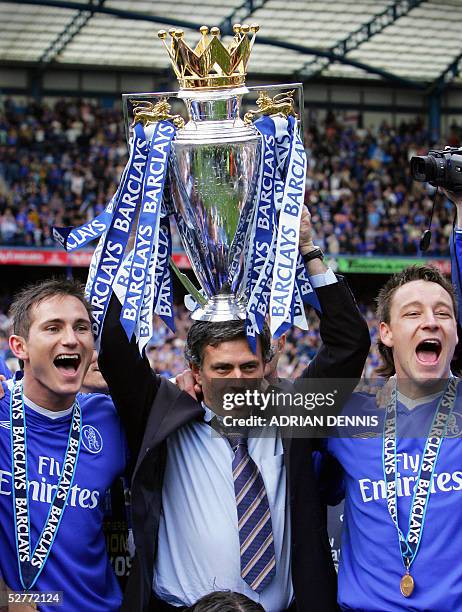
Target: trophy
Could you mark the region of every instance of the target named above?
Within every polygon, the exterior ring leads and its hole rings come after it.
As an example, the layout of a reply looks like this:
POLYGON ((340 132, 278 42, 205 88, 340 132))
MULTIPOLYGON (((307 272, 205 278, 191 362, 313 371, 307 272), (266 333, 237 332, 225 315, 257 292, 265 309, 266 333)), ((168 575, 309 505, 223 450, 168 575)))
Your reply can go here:
MULTIPOLYGON (((167 44, 168 33, 160 30, 159 35, 167 50, 180 85, 180 91, 174 95, 185 103, 190 120, 176 133, 169 162, 169 191, 181 240, 205 299, 194 293, 200 306, 191 315, 196 320, 219 321, 234 319, 245 319, 248 300, 245 270, 251 264, 248 247, 252 227, 248 220, 255 211, 255 195, 261 163, 261 136, 253 124, 253 117, 262 114, 294 115, 293 96, 296 89, 301 99, 303 91, 299 83, 291 87, 292 91, 271 98, 264 89, 281 89, 286 86, 259 88, 258 111, 247 113, 244 122, 240 117, 241 99, 250 90, 245 85, 247 65, 259 26, 233 26, 234 37, 227 49, 221 41, 219 28, 200 27, 201 38, 194 50, 187 45, 182 30, 170 30, 171 44, 167 44)), ((133 104, 134 125, 139 119, 148 127, 150 122, 166 116, 166 95, 148 108, 147 95, 124 95, 125 114, 129 103, 133 104)))
MULTIPOLYGON (((253 202, 260 159, 260 137, 253 125, 246 125, 239 116, 242 96, 249 91, 244 85, 245 68, 253 42, 237 26, 234 30, 240 41, 229 51, 225 50, 218 38, 217 27, 211 30, 212 44, 208 44, 208 28, 202 27, 199 50, 211 48, 209 52, 199 55, 199 61, 191 67, 191 59, 196 57, 198 50, 193 55, 187 47, 180 32, 172 32, 172 48, 167 47, 181 86, 178 96, 185 102, 190 117, 185 127, 177 132, 170 161, 170 188, 178 227, 184 248, 207 299, 206 305, 194 311, 192 318, 197 320, 220 321, 245 317, 245 309, 243 245, 249 238, 248 231, 238 230, 240 220, 247 213, 253 202), (220 69, 217 74, 209 74, 209 68, 215 65, 220 69), (236 268, 237 272, 231 279, 230 268, 236 268)), ((254 38, 258 27, 250 27, 254 38)), ((165 40, 166 33, 160 32, 161 39, 165 40)))
POLYGON ((261 331, 266 315, 271 314, 272 331, 279 335, 294 323, 306 328, 302 303, 311 303, 314 295, 298 251, 298 229, 304 198, 306 158, 294 110, 294 95, 297 91, 299 105, 303 109, 303 87, 299 84, 247 88, 245 84, 247 65, 259 26, 235 25, 233 38, 227 47, 221 42, 219 28, 200 27, 200 41, 194 49, 188 47, 182 30, 159 31, 159 37, 167 50, 180 85, 179 92, 123 95, 124 114, 130 147, 130 158, 116 193, 100 216, 78 229, 67 228, 55 229, 54 235, 68 251, 80 247, 96 237, 102 236, 92 260, 86 294, 93 307, 95 335, 98 339, 110 295, 114 290, 122 305, 121 321, 129 338, 135 335, 141 349, 149 338, 153 313, 159 314, 169 325, 173 325, 170 265, 174 269, 192 297, 193 319, 214 322, 245 318, 248 341, 261 331), (170 218, 174 218, 184 248, 200 286, 200 291, 175 266, 171 257, 170 218), (242 97, 258 93, 257 108, 240 117, 242 97), (186 124, 180 114, 171 114, 171 103, 178 106, 181 99, 190 117, 186 124), (134 248, 128 253, 129 235, 135 222, 137 226, 134 248))

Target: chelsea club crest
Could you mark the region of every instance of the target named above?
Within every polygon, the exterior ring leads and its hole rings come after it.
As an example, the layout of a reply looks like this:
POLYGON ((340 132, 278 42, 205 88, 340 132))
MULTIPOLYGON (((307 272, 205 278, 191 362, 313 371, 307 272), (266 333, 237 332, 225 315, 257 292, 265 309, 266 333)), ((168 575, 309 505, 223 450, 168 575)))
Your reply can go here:
POLYGON ((102 449, 103 445, 103 440, 101 435, 98 430, 94 427, 90 425, 85 425, 82 429, 82 436, 81 440, 83 445, 90 453, 95 454, 99 453, 102 449))

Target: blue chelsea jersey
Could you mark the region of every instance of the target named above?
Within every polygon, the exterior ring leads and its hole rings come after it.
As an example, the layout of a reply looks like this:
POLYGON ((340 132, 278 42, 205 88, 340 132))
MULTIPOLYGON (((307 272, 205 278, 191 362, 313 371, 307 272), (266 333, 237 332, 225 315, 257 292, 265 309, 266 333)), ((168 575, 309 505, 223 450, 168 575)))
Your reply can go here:
POLYGON ((5 361, 0 357, 0 375, 3 375, 7 379, 11 378, 12 375, 5 361))
MULTIPOLYGON (((114 479, 124 472, 127 452, 122 427, 110 397, 100 394, 78 395, 82 413, 82 434, 80 450, 74 481, 70 491, 63 518, 46 564, 33 589, 39 591, 63 591, 63 609, 67 612, 110 612, 120 609, 121 593, 107 555, 103 530, 104 496, 114 479)), ((66 450, 72 414, 53 419, 34 410, 25 403, 31 534, 31 544, 33 549, 46 520, 66 450)), ((10 427, 10 392, 6 389, 5 397, 0 402, 0 574, 13 591, 22 591, 16 552, 11 472, 10 427)), ((55 612, 56 607, 39 605, 39 611, 55 612)))
MULTIPOLYGON (((328 449, 344 467, 346 494, 339 574, 339 602, 342 610, 396 612, 404 610, 434 612, 462 610, 462 531, 459 526, 462 509, 462 419, 461 385, 459 385, 455 406, 436 464, 421 542, 410 571, 415 581, 414 593, 407 599, 400 593, 400 580, 405 572, 400 551, 397 532, 388 512, 382 462, 382 435, 384 410, 377 409, 375 396, 355 393, 345 407, 343 413, 367 416, 378 415, 379 427, 374 430, 379 436, 371 437, 370 432, 364 431, 357 437, 328 439, 328 449)), ((439 400, 428 398, 410 410, 398 400, 397 407, 397 486, 399 527, 407 535, 410 509, 414 486, 417 480, 426 438, 439 400)))

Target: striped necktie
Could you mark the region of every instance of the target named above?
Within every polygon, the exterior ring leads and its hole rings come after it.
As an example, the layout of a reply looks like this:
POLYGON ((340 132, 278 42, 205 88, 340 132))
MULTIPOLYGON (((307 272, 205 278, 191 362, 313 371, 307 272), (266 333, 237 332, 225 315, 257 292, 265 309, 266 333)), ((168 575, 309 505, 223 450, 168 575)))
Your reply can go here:
POLYGON ((232 465, 239 531, 241 562, 241 575, 245 582, 255 591, 259 593, 269 584, 275 575, 276 569, 274 542, 269 504, 262 476, 248 452, 247 436, 228 434, 227 436, 234 453, 234 457, 232 465))

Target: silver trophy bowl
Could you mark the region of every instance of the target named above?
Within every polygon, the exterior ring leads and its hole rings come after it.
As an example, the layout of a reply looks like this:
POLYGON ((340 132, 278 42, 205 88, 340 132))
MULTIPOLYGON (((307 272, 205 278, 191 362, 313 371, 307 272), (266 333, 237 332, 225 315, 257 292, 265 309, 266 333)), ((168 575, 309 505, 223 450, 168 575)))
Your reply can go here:
POLYGON ((170 188, 178 227, 184 248, 207 299, 206 305, 194 311, 192 318, 196 320, 219 321, 245 318, 245 297, 243 288, 245 245, 249 238, 249 226, 245 228, 245 216, 252 213, 253 202, 260 161, 260 138, 254 127, 245 125, 239 116, 240 101, 247 88, 242 87, 231 90, 205 92, 195 91, 180 91, 179 96, 185 101, 190 119, 184 128, 179 130, 176 136, 170 161, 170 188))

